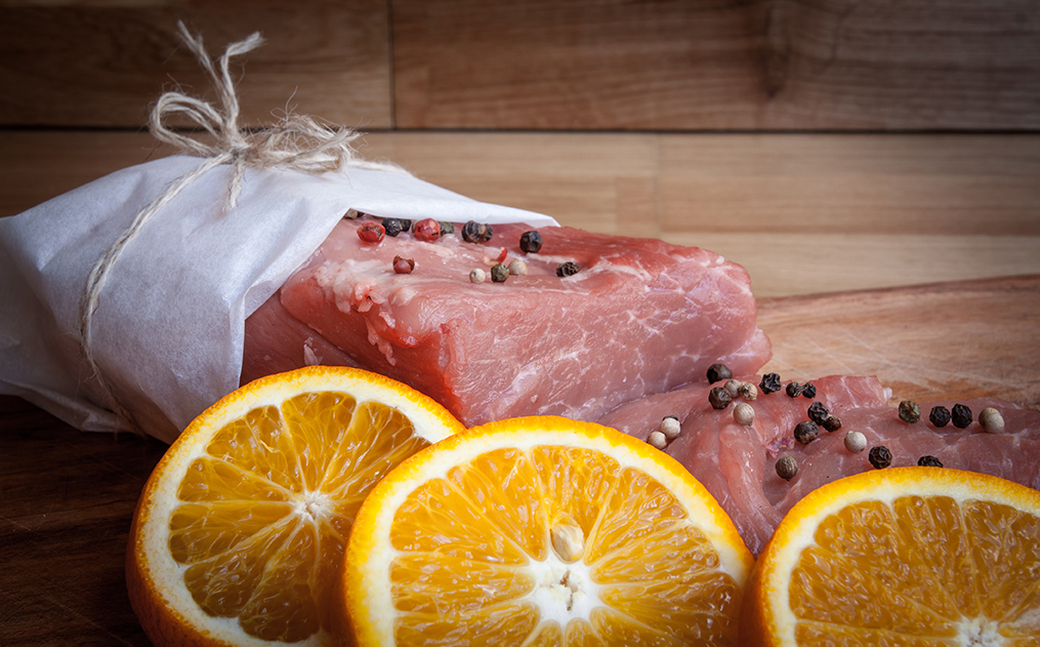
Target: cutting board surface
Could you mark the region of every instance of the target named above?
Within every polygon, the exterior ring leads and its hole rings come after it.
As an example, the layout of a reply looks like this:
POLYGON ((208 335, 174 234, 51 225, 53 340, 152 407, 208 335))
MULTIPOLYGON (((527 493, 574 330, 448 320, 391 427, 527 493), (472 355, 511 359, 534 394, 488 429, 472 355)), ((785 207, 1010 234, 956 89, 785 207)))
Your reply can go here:
MULTIPOLYGON (((124 583, 123 559, 132 511, 145 480, 166 447, 152 439, 77 432, 20 399, 0 396, 0 644, 37 645, 90 644, 149 645, 129 606, 124 583)), ((894 399, 954 399, 989 394, 1036 407, 1040 402, 1040 276, 1022 277, 859 292, 761 300, 758 323, 773 340, 774 357, 764 370, 802 381, 832 373, 875 374, 894 391, 894 399)))

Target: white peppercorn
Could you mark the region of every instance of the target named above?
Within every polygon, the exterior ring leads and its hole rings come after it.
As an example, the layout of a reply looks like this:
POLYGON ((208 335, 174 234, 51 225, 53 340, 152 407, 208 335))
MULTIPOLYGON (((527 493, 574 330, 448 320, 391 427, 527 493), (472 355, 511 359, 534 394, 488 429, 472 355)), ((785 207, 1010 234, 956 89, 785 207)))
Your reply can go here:
POLYGON ((1003 433, 1005 426, 1004 420, 1001 413, 996 409, 992 407, 985 407, 979 414, 979 422, 985 432, 997 434, 1003 433))
POLYGON ((647 441, 650 445, 660 450, 664 450, 667 445, 667 439, 663 433, 659 431, 653 431, 648 435, 647 441))
POLYGON ((738 396, 746 400, 751 401, 757 400, 758 395, 758 389, 755 384, 748 382, 742 382, 738 389, 738 396))
POLYGON ((725 389, 733 398, 737 397, 739 393, 740 381, 733 379, 729 379, 725 384, 725 389))
POLYGON ((755 417, 755 412, 753 407, 747 403, 741 402, 735 406, 733 414, 735 422, 744 426, 749 426, 753 425, 755 417))
POLYGON ((513 259, 508 266, 509 274, 513 275, 522 276, 527 275, 527 266, 525 262, 519 259, 513 259))
POLYGON ((679 436, 681 429, 680 420, 675 416, 667 416, 662 419, 658 430, 669 440, 673 440, 679 436))
POLYGON ((469 277, 471 282, 478 284, 483 283, 486 279, 486 273, 483 269, 478 268, 471 270, 469 277))
POLYGON ((847 450, 854 453, 858 453, 863 451, 866 448, 867 442, 865 435, 857 431, 849 431, 844 438, 844 444, 847 450))

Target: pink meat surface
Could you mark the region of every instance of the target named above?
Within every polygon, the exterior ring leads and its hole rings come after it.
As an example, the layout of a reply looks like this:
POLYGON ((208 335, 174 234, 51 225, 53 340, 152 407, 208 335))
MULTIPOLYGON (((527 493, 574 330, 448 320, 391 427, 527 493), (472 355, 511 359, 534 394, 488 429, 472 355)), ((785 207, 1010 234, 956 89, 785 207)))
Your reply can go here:
POLYGON ((733 520, 750 550, 757 555, 785 514, 802 497, 827 482, 873 468, 868 459, 870 448, 882 444, 892 452, 892 466, 916 465, 920 456, 936 456, 943 466, 991 474, 1040 489, 1040 411, 991 398, 965 400, 977 420, 963 430, 950 424, 938 429, 926 419, 935 404, 953 408, 953 402, 921 403, 922 420, 912 424, 899 420, 897 409, 887 404, 891 393, 873 377, 831 376, 812 381, 818 390, 814 400, 788 397, 783 389, 750 402, 756 413, 752 427, 739 426, 732 417, 736 401, 721 412, 712 408, 708 401, 709 387, 694 385, 622 405, 598 421, 645 440, 665 416, 673 415, 681 419, 681 434, 666 447, 667 453, 681 462, 714 495, 733 520), (842 421, 841 429, 830 433, 820 426, 819 437, 805 446, 795 441, 793 431, 797 424, 808 419, 807 410, 813 401, 822 403, 842 421), (1004 434, 985 433, 977 421, 978 412, 988 406, 1000 410, 1006 423, 1004 434), (778 476, 774 465, 781 456, 793 456, 798 464, 798 472, 789 482, 778 476), (865 434, 868 448, 858 454, 846 450, 843 437, 852 429, 865 434))
POLYGON ((426 243, 405 232, 375 245, 362 242, 356 231, 365 220, 342 220, 312 259, 284 284, 274 299, 247 320, 243 381, 306 363, 352 364, 398 379, 439 400, 468 426, 519 415, 554 414, 593 420, 618 404, 704 378, 708 365, 721 361, 742 372, 757 371, 771 356, 769 341, 755 323, 756 305, 745 269, 709 251, 652 240, 595 234, 564 227, 539 229, 544 243, 539 253, 524 254, 519 247, 520 234, 530 229, 522 225, 495 226, 493 239, 483 244, 464 242, 457 232, 426 243), (527 275, 510 275, 505 283, 471 283, 470 270, 485 269, 502 260, 526 262, 527 275), (392 268, 396 255, 415 261, 412 274, 396 274, 392 268), (573 276, 557 276, 557 268, 569 260, 581 268, 573 276))

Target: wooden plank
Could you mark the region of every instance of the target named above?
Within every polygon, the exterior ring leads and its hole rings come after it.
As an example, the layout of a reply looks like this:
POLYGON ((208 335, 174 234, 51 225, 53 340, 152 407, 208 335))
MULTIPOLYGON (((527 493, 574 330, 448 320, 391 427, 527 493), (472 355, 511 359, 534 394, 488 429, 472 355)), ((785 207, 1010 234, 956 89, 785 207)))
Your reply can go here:
POLYGON ((259 30, 267 40, 266 45, 243 56, 230 68, 239 81, 243 125, 269 124, 286 110, 319 116, 337 124, 384 128, 391 125, 387 7, 385 0, 313 1, 288 4, 272 0, 193 3, 187 0, 158 0, 140 3, 50 2, 33 0, 0 7, 0 125, 139 126, 146 123, 149 107, 163 90, 179 85, 214 101, 209 83, 177 34, 177 20, 184 20, 194 33, 201 34, 212 56, 222 55, 226 45, 259 30))
MULTIPOLYGON (((653 237, 714 250, 748 268, 758 297, 876 288, 1040 272, 1040 135, 819 135, 575 133, 477 133, 383 132, 367 134, 359 150, 366 158, 394 160, 422 178, 477 199, 549 213, 565 224, 598 232, 653 237)), ((0 132, 0 175, 8 180, 0 194, 0 214, 11 215, 113 170, 169 153, 169 149, 155 149, 146 133, 48 132, 0 132)))
POLYGON ((397 126, 408 128, 621 129, 860 129, 875 130, 938 129, 1037 129, 1040 122, 1040 11, 1033 0, 997 0, 990 2, 914 0, 828 0, 806 3, 795 0, 664 2, 520 0, 498 4, 472 0, 394 0, 393 5, 394 77, 397 126))

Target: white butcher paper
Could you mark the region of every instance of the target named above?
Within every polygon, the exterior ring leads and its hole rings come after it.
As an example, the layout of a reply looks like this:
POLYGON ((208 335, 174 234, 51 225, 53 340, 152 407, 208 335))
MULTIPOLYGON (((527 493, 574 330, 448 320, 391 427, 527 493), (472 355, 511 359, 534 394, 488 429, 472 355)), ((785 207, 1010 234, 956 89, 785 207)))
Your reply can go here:
MULTIPOLYGON (((192 181, 144 225, 113 265, 92 321, 93 356, 116 395, 145 432, 170 443, 193 418, 240 384, 245 318, 271 296, 293 272, 311 256, 349 208, 382 217, 489 223, 523 222, 535 227, 557 225, 551 217, 523 210, 479 202, 397 171, 352 167, 316 176, 289 170, 246 170, 236 206, 224 213, 231 168, 221 164, 192 181)), ((131 428, 112 411, 79 349, 80 306, 90 269, 141 211, 177 179, 205 162, 203 158, 179 155, 125 168, 0 222, 0 393, 20 396, 84 431, 117 431, 131 428)))

